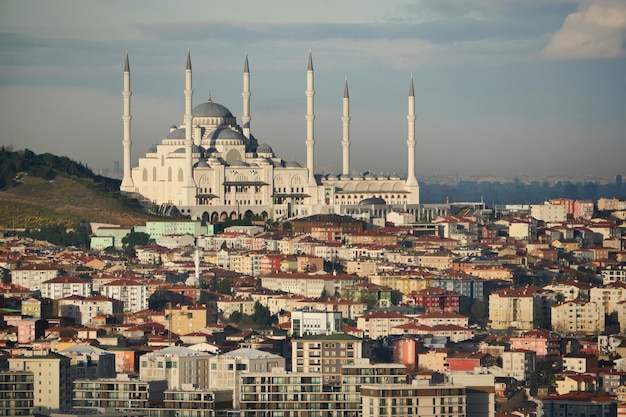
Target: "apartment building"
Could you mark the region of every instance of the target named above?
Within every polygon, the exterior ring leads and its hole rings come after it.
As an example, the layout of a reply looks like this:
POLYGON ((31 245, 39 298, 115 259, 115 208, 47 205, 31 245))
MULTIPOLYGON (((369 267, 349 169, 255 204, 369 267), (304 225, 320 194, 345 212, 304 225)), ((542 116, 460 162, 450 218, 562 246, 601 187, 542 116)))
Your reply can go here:
POLYGON ((34 409, 34 373, 31 371, 0 371, 0 416, 32 416, 34 409))
POLYGON ((372 339, 376 339, 387 336, 393 333, 393 328, 399 326, 408 324, 412 322, 411 318, 402 314, 392 311, 375 311, 373 312, 367 313, 357 318, 357 327, 364 332, 365 337, 372 339))
POLYGON ((407 417, 411 416, 430 417, 466 417, 466 388, 462 386, 449 384, 431 385, 425 381, 417 380, 413 384, 371 385, 363 385, 361 389, 362 417, 377 417, 388 416, 407 417))
POLYGON ((122 301, 100 295, 90 296, 85 297, 77 295, 72 295, 57 300, 57 315, 60 317, 66 317, 74 319, 74 322, 79 325, 87 325, 92 324, 94 318, 98 315, 115 315, 123 312, 124 305, 122 301))
POLYGON ((115 368, 115 355, 102 349, 88 345, 77 345, 61 350, 59 353, 70 358, 70 372, 72 380, 79 379, 86 379, 109 378, 115 377, 116 373, 115 368))
POLYGON ((101 285, 101 294, 107 297, 122 301, 124 305, 124 311, 129 312, 137 312, 148 308, 148 302, 149 294, 148 285, 140 280, 124 279, 120 279, 101 285))
POLYGON ((605 319, 604 308, 595 302, 587 301, 580 299, 576 299, 552 306, 552 329, 557 332, 561 333, 580 334, 598 334, 603 332, 605 328, 605 319))
POLYGON ((41 283, 41 293, 42 297, 55 300, 74 295, 85 297, 91 296, 92 290, 92 283, 75 276, 58 276, 56 277, 41 283))
POLYGON ((213 356, 207 353, 198 351, 180 346, 172 346, 157 351, 151 352, 141 356, 139 373, 140 379, 146 381, 163 380, 167 381, 169 389, 179 389, 185 384, 192 384, 199 388, 209 388, 209 359, 213 356))
POLYGON ((358 359, 362 358, 362 339, 342 333, 336 333, 331 335, 324 335, 306 336, 300 339, 296 339, 292 341, 292 371, 299 373, 317 373, 322 375, 324 383, 339 383, 341 376, 341 366, 352 364, 358 359))
POLYGON ((332 312, 316 310, 306 308, 301 310, 295 310, 291 312, 291 335, 294 337, 301 337, 305 335, 331 334, 341 332, 342 326, 342 312, 332 312))
POLYGON ((540 289, 537 287, 522 287, 513 289, 505 289, 491 293, 489 297, 489 318, 491 322, 491 328, 495 330, 503 330, 513 328, 524 330, 532 330, 534 327, 534 316, 533 295, 540 289))
POLYGON ((70 358, 57 353, 45 351, 32 351, 30 356, 23 355, 14 357, 8 359, 9 367, 11 371, 25 372, 29 371, 33 373, 34 399, 33 403, 34 409, 34 413, 44 414, 48 415, 53 411, 72 407, 72 391, 70 367, 70 358))
POLYGON ((164 391, 168 389, 166 380, 151 380, 149 381, 130 377, 124 374, 120 374, 116 378, 86 379, 75 380, 73 385, 74 395, 73 399, 74 407, 79 408, 102 408, 125 409, 146 409, 156 402, 161 402, 164 397, 164 391))
POLYGON ((215 311, 210 308, 202 306, 184 306, 169 307, 165 309, 165 323, 169 330, 175 334, 182 335, 197 331, 206 327, 215 321, 215 311))
POLYGON ((286 364, 285 359, 281 356, 256 349, 243 348, 209 358, 210 368, 209 389, 227 389, 233 391, 233 408, 239 407, 240 377, 243 373, 260 372, 268 372, 275 368, 280 368, 284 369, 286 364))
POLYGON ((529 350, 509 350, 502 353, 502 369, 506 376, 512 377, 519 381, 525 381, 529 374, 535 371, 536 367, 536 352, 529 350))

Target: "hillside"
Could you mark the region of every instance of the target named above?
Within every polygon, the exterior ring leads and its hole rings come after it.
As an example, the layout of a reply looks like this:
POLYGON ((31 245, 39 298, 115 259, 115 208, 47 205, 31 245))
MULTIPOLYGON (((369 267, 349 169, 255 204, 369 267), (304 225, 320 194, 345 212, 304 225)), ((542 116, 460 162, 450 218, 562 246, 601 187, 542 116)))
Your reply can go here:
POLYGON ((28 150, 14 152, 0 147, 0 228, 37 228, 56 225, 62 225, 68 228, 75 228, 82 220, 127 225, 141 224, 147 220, 158 218, 144 211, 138 201, 120 195, 118 191, 119 181, 95 175, 90 169, 65 157, 58 157, 50 154, 36 155, 28 150))

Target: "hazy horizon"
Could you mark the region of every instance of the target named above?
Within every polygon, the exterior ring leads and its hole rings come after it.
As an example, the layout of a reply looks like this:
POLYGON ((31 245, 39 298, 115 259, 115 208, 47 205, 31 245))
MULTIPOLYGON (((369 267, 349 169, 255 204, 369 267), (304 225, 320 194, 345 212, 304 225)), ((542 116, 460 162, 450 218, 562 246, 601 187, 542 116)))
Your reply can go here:
POLYGON ((407 100, 410 78, 414 77, 416 112, 416 173, 419 177, 446 176, 613 176, 626 173, 626 3, 619 0, 576 1, 504 0, 455 0, 307 2, 285 1, 182 2, 174 7, 169 3, 148 1, 60 2, 31 1, 5 2, 0 7, 0 95, 1 145, 68 156, 98 170, 122 161, 122 73, 125 51, 129 51, 131 69, 133 162, 169 133, 169 126, 184 121, 184 70, 188 47, 191 51, 194 81, 194 106, 209 98, 229 108, 241 124, 243 61, 248 51, 251 75, 251 130, 260 143, 268 143, 280 158, 305 162, 305 81, 308 50, 312 50, 315 73, 315 113, 316 167, 339 173, 341 166, 341 112, 344 78, 348 77, 351 111, 351 166, 352 170, 406 174, 407 100))

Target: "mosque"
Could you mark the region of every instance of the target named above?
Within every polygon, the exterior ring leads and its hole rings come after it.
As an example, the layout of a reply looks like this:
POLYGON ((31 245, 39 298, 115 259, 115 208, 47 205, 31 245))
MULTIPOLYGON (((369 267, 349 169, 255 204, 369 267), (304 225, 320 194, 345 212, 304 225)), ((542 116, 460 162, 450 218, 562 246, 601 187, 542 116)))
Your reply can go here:
POLYGON ((314 98, 314 73, 312 56, 310 52, 306 74, 306 139, 306 165, 281 159, 267 143, 259 143, 251 132, 250 91, 250 75, 247 53, 244 61, 242 94, 243 106, 240 125, 229 109, 211 100, 193 106, 192 67, 188 51, 185 75, 185 110, 181 125, 172 125, 165 137, 138 160, 138 165, 131 168, 131 95, 129 58, 127 53, 123 74, 123 177, 120 188, 122 193, 133 195, 158 206, 164 212, 179 212, 190 217, 214 223, 224 220, 255 216, 277 220, 320 214, 365 215, 382 218, 395 208, 420 216, 419 185, 415 175, 415 101, 412 77, 409 85, 407 121, 407 178, 366 172, 358 175, 350 173, 350 103, 347 80, 344 87, 342 117, 342 173, 338 175, 315 175, 314 98))

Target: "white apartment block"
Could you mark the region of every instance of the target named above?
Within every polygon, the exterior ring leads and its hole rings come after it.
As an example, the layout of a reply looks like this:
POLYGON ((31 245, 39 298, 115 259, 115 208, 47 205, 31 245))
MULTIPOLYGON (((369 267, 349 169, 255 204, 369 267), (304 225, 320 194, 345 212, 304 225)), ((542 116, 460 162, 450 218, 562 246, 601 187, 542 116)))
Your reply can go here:
POLYGON ((285 368, 285 359, 281 356, 255 349, 243 348, 212 357, 209 360, 210 367, 209 386, 210 389, 233 389, 233 408, 239 408, 240 394, 241 375, 256 372, 269 372, 276 368, 285 368))
POLYGON ((299 373, 315 373, 322 374, 325 383, 339 383, 341 379, 341 366, 352 364, 357 360, 362 358, 362 339, 349 335, 340 333, 336 333, 331 335, 324 335, 306 336, 300 339, 292 339, 292 371, 299 373))
POLYGON ((603 287, 590 288, 590 296, 589 300, 601 306, 604 313, 608 315, 617 312, 617 304, 626 299, 626 283, 616 283, 618 284, 613 284, 603 287))
POLYGON ((603 307, 594 302, 577 299, 552 306, 552 312, 551 321, 553 330, 560 333, 589 334, 598 334, 603 332, 605 328, 605 316, 603 307))
POLYGON ((137 312, 148 308, 149 290, 147 284, 138 281, 126 279, 115 280, 101 286, 101 294, 107 297, 122 301, 124 304, 124 311, 129 312, 137 312))
POLYGON ((29 264, 13 269, 11 272, 11 279, 12 283, 25 287, 33 291, 39 291, 43 282, 54 278, 59 275, 62 268, 60 265, 54 264, 29 264))
POLYGON ((541 205, 531 205, 531 216, 537 220, 543 221, 547 223, 558 222, 563 222, 567 220, 567 205, 554 205, 547 202, 541 205))
POLYGON ((626 283, 626 263, 620 263, 622 264, 608 266, 608 267, 601 270, 601 274, 603 279, 603 284, 606 285, 618 282, 626 283))
POLYGON ((173 346, 145 354, 140 359, 140 371, 139 376, 142 381, 168 380, 168 389, 182 389, 183 385, 191 384, 199 388, 205 389, 209 387, 209 382, 208 363, 212 355, 184 347, 180 346, 173 346))
POLYGON ((502 352, 502 369, 504 374, 510 377, 512 377, 519 381, 525 381, 529 374, 535 371, 536 363, 536 354, 534 351, 526 350, 510 350, 502 352))
POLYGON ((332 334, 332 333, 341 332, 342 326, 342 312, 333 312, 314 310, 307 308, 300 310, 295 310, 291 312, 291 335, 294 337, 301 337, 305 335, 332 334))
POLYGON ((113 315, 123 312, 123 304, 121 301, 99 295, 87 297, 74 295, 57 300, 57 315, 60 317, 68 317, 73 318, 76 324, 85 325, 90 325, 95 315, 113 315))
POLYGON ((45 281, 41 285, 41 293, 42 297, 56 300, 70 296, 75 295, 83 297, 87 297, 91 295, 92 291, 92 283, 90 282, 74 276, 58 276, 49 280, 45 281))

